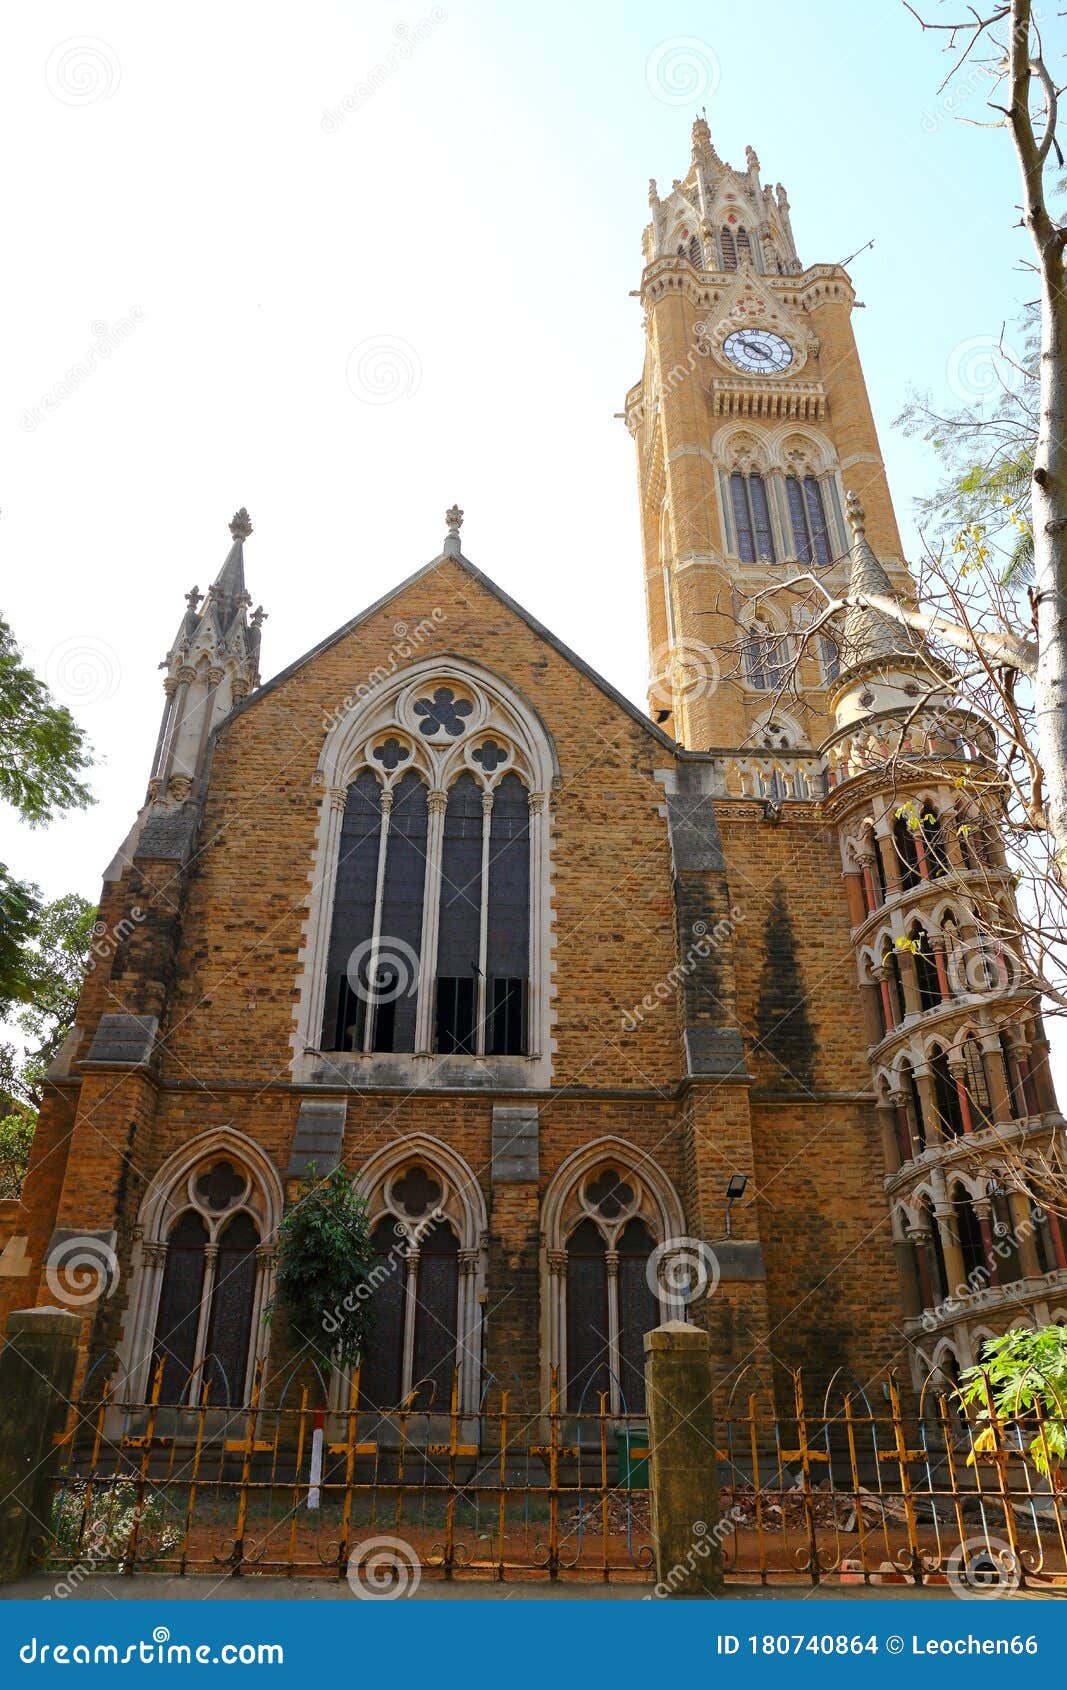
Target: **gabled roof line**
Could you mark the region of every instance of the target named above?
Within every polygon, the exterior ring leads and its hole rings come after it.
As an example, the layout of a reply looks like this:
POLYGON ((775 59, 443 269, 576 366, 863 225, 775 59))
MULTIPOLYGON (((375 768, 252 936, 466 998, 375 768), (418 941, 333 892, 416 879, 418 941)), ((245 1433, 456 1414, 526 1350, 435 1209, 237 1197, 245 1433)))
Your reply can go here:
POLYGON ((540 638, 595 685, 660 745, 677 757, 701 757, 701 753, 686 752, 624 695, 461 553, 442 552, 402 581, 298 658, 236 705, 224 721, 230 721, 252 708, 266 695, 284 683, 315 658, 351 633, 395 598, 443 565, 459 565, 475 581, 521 620, 540 638))

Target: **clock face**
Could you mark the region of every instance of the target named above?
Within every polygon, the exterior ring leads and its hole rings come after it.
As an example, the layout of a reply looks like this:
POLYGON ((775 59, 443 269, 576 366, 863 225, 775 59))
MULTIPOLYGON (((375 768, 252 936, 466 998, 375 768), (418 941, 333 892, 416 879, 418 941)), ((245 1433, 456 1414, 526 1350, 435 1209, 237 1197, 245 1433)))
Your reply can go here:
POLYGON ((723 343, 724 354, 736 367, 750 373, 763 375, 785 371, 793 360, 793 351, 788 342, 779 335, 762 328, 740 329, 730 334, 723 343))

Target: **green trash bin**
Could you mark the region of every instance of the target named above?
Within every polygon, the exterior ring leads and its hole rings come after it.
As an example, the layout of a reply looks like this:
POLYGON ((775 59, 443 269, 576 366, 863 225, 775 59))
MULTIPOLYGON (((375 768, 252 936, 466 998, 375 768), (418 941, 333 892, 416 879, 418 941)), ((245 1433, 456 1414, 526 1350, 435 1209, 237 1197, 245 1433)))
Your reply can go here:
POLYGON ((619 1470, 618 1483, 620 1488, 647 1489, 649 1484, 649 1441, 647 1427, 629 1423, 615 1428, 619 1470))

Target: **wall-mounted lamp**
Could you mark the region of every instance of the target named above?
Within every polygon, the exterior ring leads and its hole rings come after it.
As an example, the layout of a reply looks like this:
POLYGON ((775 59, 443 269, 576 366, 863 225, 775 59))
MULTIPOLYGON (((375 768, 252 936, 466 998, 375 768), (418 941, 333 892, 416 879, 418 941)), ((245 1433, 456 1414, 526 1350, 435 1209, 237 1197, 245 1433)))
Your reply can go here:
POLYGON ((731 1235, 731 1208, 733 1203, 743 1198, 748 1182, 748 1176, 741 1174, 733 1174, 730 1178, 726 1191, 725 1224, 725 1238, 729 1239, 731 1235))

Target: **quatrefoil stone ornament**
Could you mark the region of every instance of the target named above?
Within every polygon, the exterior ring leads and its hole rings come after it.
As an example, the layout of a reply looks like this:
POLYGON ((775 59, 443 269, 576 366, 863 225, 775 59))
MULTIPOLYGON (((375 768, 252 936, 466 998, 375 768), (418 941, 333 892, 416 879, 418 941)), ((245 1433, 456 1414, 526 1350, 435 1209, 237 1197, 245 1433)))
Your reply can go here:
POLYGON ((487 774, 491 774, 502 764, 507 761, 508 754, 505 748, 493 740, 489 740, 471 753, 473 760, 479 764, 487 774))
POLYGON ((196 1182, 196 1194, 211 1212, 226 1211, 244 1190, 246 1181, 228 1161, 221 1161, 199 1175, 196 1182))
POLYGON ((393 772, 399 765, 410 757, 410 751, 394 736, 389 736, 385 741, 373 748, 373 756, 389 773, 393 772))
POLYGON ((418 699, 414 705, 414 713, 421 718, 420 731, 427 736, 443 731, 456 738, 463 732, 465 720, 472 712, 473 706, 469 700, 457 697, 451 688, 443 686, 436 689, 431 698, 418 699))
POLYGON ((441 1186, 429 1176, 424 1168, 417 1165, 410 1168, 394 1187, 393 1194, 408 1216, 417 1218, 425 1214, 440 1200, 442 1193, 441 1186))
POLYGON ((608 1168, 586 1187, 586 1195, 591 1205, 606 1219, 613 1219, 630 1206, 634 1199, 633 1189, 623 1181, 620 1175, 608 1168))

